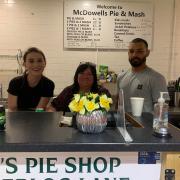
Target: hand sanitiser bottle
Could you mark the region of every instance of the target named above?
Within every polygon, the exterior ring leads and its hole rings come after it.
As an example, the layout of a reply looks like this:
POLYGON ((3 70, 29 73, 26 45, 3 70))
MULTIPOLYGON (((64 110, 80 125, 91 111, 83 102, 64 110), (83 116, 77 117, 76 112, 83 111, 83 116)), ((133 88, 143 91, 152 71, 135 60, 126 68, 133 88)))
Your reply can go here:
POLYGON ((154 114, 153 123, 154 135, 160 137, 170 137, 170 135, 168 131, 168 107, 169 107, 167 103, 165 103, 165 99, 163 97, 164 94, 168 94, 168 92, 160 92, 160 98, 158 100, 158 104, 157 102, 154 106, 154 114))

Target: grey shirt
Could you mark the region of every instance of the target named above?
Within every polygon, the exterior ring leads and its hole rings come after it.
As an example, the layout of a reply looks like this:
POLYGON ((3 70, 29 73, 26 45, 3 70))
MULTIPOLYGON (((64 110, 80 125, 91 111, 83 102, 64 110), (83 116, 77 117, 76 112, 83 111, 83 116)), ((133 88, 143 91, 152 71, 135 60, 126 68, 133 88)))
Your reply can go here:
POLYGON ((142 71, 137 73, 132 72, 132 70, 128 70, 127 72, 124 72, 118 76, 117 83, 118 89, 123 89, 124 93, 124 97, 125 111, 127 112, 131 112, 130 96, 131 97, 143 97, 144 101, 143 112, 152 112, 153 110, 154 102, 155 104, 160 96, 160 92, 167 92, 167 88, 165 79, 162 75, 151 68, 147 67, 142 71))

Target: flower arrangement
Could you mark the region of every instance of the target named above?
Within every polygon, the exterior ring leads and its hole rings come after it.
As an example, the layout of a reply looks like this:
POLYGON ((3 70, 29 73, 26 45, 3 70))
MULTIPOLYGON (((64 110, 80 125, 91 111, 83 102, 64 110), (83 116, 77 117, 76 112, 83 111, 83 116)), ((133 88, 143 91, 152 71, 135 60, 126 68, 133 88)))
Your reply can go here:
POLYGON ((74 94, 74 96, 72 100, 69 104, 69 107, 72 112, 75 112, 80 114, 83 115, 89 114, 93 112, 93 111, 100 110, 104 112, 105 112, 109 111, 110 107, 110 104, 112 104, 112 98, 107 97, 106 93, 101 95, 93 93, 88 93, 86 94, 74 94))

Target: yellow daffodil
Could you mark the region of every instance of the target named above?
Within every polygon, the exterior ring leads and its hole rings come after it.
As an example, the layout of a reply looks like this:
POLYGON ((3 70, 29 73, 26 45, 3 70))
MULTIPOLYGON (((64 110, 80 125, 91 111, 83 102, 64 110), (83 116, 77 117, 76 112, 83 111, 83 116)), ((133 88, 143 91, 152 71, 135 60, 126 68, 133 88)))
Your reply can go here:
POLYGON ((112 99, 107 97, 107 95, 103 95, 101 96, 100 97, 100 105, 101 107, 106 109, 107 112, 110 108, 110 104, 112 104, 112 99))
POLYGON ((68 106, 71 111, 78 112, 78 108, 79 110, 78 105, 79 104, 75 99, 71 101, 69 105, 70 106, 68 106))
POLYGON ((96 99, 99 95, 97 93, 95 94, 92 93, 93 100, 94 99, 96 99))
POLYGON ((74 100, 73 100, 70 102, 69 107, 72 111, 77 112, 81 113, 80 112, 82 113, 80 114, 84 114, 85 112, 84 104, 84 100, 85 100, 87 99, 83 96, 80 100, 80 95, 79 94, 75 94, 74 96, 74 100))
POLYGON ((93 99, 94 100, 98 95, 99 94, 90 93, 86 95, 87 99, 93 99))
POLYGON ((79 104, 79 111, 77 111, 81 114, 85 114, 85 109, 84 105, 86 100, 87 100, 85 96, 84 96, 80 99, 79 104))
POLYGON ((80 94, 74 94, 74 98, 77 103, 80 99, 80 94))
POLYGON ((99 104, 94 102, 95 101, 91 101, 87 100, 85 103, 85 106, 88 112, 91 112, 99 108, 99 104))
POLYGON ((110 104, 112 104, 112 99, 107 97, 107 95, 99 95, 96 93, 87 93, 89 94, 82 95, 78 94, 74 94, 74 97, 72 101, 71 101, 69 105, 69 109, 73 112, 76 112, 82 114, 90 113, 96 110, 108 111, 110 108, 110 104))

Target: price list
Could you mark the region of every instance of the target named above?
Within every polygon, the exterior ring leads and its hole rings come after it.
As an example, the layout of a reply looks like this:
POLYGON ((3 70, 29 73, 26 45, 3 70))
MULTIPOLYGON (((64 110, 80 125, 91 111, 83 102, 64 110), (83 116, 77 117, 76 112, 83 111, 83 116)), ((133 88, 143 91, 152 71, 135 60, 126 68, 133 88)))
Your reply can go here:
POLYGON ((91 1, 87 4, 83 3, 85 1, 71 1, 67 0, 64 4, 64 48, 94 48, 117 49, 127 49, 128 43, 133 39, 137 37, 144 38, 148 42, 151 48, 152 32, 152 6, 149 6, 149 3, 123 3, 113 2, 107 4, 107 1, 91 1))
POLYGON ((66 38, 68 47, 72 47, 83 48, 85 45, 88 49, 88 47, 96 47, 96 42, 98 42, 100 41, 101 31, 101 18, 93 18, 90 20, 88 20, 83 17, 67 17, 66 22, 66 38))

